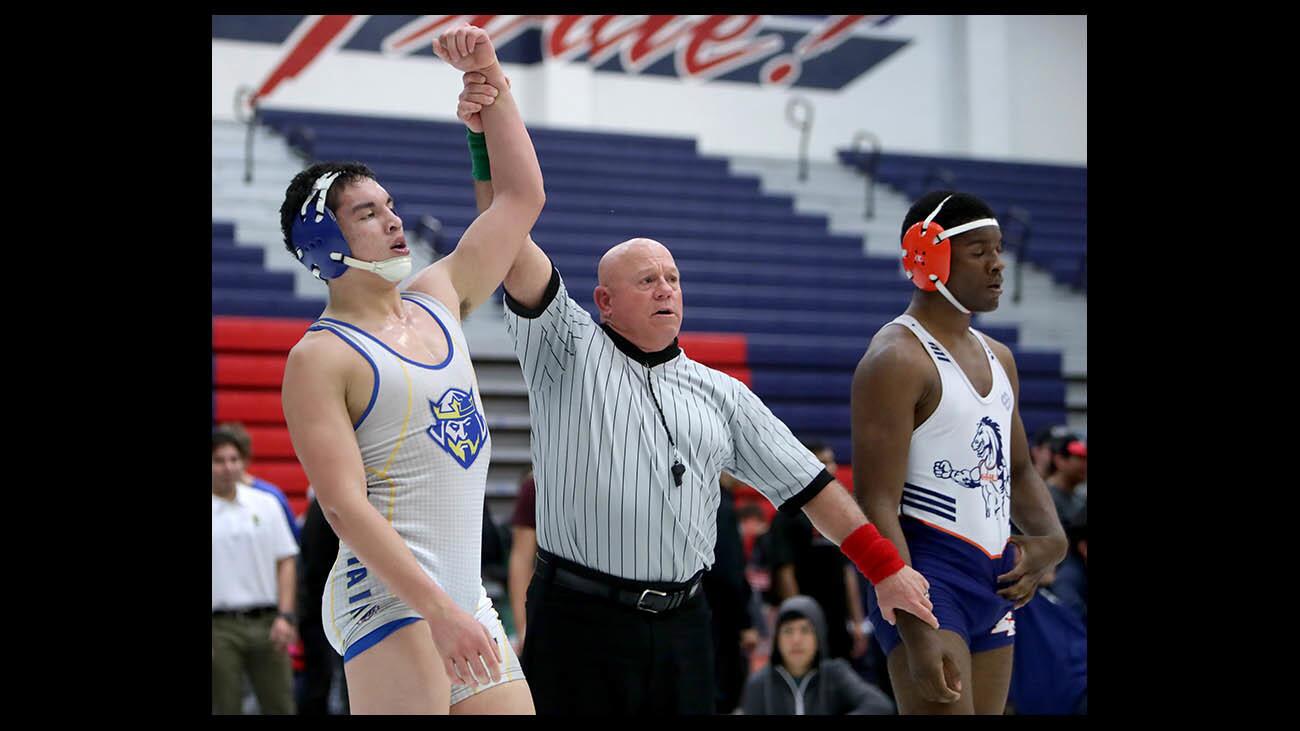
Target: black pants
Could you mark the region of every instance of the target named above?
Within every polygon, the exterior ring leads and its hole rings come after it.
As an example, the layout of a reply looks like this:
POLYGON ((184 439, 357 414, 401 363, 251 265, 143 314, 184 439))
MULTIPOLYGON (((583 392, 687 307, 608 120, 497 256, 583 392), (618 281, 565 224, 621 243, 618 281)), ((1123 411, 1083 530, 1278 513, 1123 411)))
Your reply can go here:
MULTIPOLYGON (((574 591, 547 581, 536 571, 526 597, 527 633, 521 660, 538 715, 657 715, 710 714, 714 712, 714 662, 708 603, 702 590, 675 611, 653 614, 574 591)), ((672 585, 642 584, 642 588, 668 588, 672 585)), ((587 569, 582 573, 589 577, 606 576, 587 569)))
POLYGON ((342 681, 341 692, 344 708, 348 705, 345 679, 342 673, 342 658, 333 649, 325 635, 321 621, 313 619, 321 615, 317 608, 314 614, 306 614, 301 621, 299 630, 303 648, 305 671, 303 691, 298 707, 298 715, 328 715, 330 693, 337 670, 342 681))

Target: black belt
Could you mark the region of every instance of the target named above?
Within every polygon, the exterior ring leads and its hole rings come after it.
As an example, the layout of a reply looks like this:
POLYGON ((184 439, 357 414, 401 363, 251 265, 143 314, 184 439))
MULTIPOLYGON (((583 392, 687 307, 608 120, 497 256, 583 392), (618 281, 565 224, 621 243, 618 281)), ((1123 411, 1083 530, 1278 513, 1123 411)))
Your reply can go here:
POLYGON ((560 565, 563 559, 538 550, 536 572, 542 581, 549 581, 572 590, 610 600, 636 609, 654 614, 675 610, 697 594, 701 585, 702 572, 693 579, 687 587, 674 591, 664 591, 648 588, 629 588, 579 574, 560 565))
POLYGON ((242 619, 248 619, 257 618, 270 613, 278 613, 278 607, 274 606, 267 606, 236 610, 212 610, 213 617, 226 617, 242 619))

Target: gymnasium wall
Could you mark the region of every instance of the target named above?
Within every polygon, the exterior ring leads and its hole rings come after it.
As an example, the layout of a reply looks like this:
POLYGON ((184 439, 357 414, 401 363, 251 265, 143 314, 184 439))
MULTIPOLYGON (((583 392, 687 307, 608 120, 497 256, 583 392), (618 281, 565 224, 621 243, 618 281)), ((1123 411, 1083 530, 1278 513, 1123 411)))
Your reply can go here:
POLYGON ((441 29, 468 19, 492 32, 529 125, 694 136, 705 153, 789 157, 796 155, 799 135, 786 119, 789 100, 799 96, 814 105, 810 157, 827 161, 861 129, 876 135, 888 151, 1079 164, 1087 163, 1087 17, 1076 16, 213 16, 212 118, 234 118, 236 89, 264 90, 260 104, 298 109, 452 120, 461 81, 427 50, 441 29))

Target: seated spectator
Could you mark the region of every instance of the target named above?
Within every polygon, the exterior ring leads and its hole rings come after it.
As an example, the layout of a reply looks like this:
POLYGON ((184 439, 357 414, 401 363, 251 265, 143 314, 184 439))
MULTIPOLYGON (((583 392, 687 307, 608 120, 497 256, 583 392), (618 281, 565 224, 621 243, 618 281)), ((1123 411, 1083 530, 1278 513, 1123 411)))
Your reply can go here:
POLYGON ((895 706, 880 690, 862 680, 845 659, 828 659, 822 649, 826 647, 826 623, 822 610, 813 598, 801 595, 790 598, 780 605, 775 626, 775 637, 769 665, 754 673, 746 683, 740 710, 747 715, 888 715, 895 713, 895 706))
POLYGON ((770 524, 761 507, 753 502, 747 501, 737 505, 737 518, 739 523, 744 557, 747 564, 753 561, 757 542, 770 529, 770 524))
POLYGON ((1040 429, 1034 436, 1030 446, 1031 461, 1041 477, 1045 479, 1053 472, 1052 459, 1052 445, 1054 441, 1069 434, 1069 428, 1065 425, 1058 424, 1040 429))
POLYGON ((1076 513, 1086 504, 1086 494, 1078 488, 1087 480, 1087 452, 1086 443, 1074 434, 1068 434, 1055 440, 1052 444, 1052 472, 1045 480, 1054 503, 1063 528, 1068 529, 1075 518, 1076 513))
MULTIPOLYGON (((862 657, 867 649, 867 640, 864 630, 865 610, 859 591, 858 572, 835 543, 821 534, 806 515, 801 512, 790 514, 778 512, 771 522, 769 560, 776 603, 800 594, 814 598, 825 613, 827 624, 827 642, 822 649, 828 657, 852 659, 862 657)), ((821 442, 805 442, 804 446, 823 462, 828 472, 835 474, 838 470, 834 450, 821 442)))
POLYGON ((1051 585, 1052 593, 1060 600, 1061 604, 1078 614, 1085 625, 1087 624, 1087 508, 1086 503, 1074 517, 1074 522, 1066 529, 1070 545, 1066 558, 1055 570, 1055 577, 1051 585))

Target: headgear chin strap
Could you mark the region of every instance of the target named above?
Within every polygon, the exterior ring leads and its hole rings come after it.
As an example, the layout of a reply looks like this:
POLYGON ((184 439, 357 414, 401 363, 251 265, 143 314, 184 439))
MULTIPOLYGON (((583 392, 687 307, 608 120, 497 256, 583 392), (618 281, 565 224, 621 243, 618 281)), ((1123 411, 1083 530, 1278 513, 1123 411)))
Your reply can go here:
POLYGON ((999 226, 997 220, 992 218, 980 219, 946 229, 933 221, 944 205, 953 196, 949 195, 922 221, 913 224, 903 236, 901 257, 905 276, 923 291, 938 291, 963 314, 970 314, 970 310, 963 306, 951 293, 945 285, 949 277, 951 265, 951 238, 971 230, 987 226, 999 226))
POLYGON ((329 188, 342 173, 342 171, 322 174, 314 183, 311 192, 303 204, 291 230, 291 236, 297 258, 319 279, 328 280, 342 276, 349 267, 370 271, 392 282, 399 282, 411 274, 412 260, 410 254, 377 262, 368 262, 355 259, 333 213, 326 204, 329 188))

